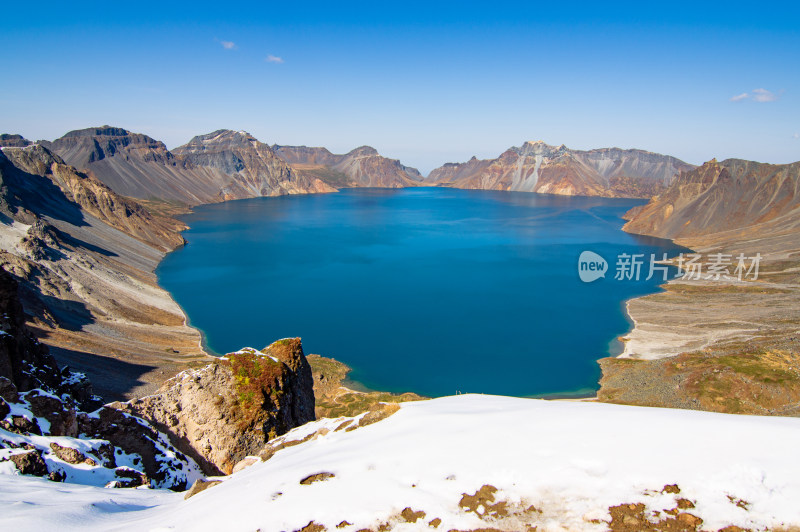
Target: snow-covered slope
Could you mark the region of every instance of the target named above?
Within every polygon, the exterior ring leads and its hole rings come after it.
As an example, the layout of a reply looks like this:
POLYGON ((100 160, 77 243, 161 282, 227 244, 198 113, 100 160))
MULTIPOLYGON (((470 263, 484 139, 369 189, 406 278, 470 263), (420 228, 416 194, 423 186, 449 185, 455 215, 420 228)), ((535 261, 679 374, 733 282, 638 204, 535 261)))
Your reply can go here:
POLYGON ((555 402, 487 396, 465 395, 404 404, 397 413, 381 421, 348 432, 340 420, 323 420, 295 429, 286 438, 303 439, 317 430, 319 436, 279 451, 271 458, 226 478, 223 483, 184 501, 182 495, 145 490, 107 490, 8 476, 0 477, 0 527, 7 530, 77 529, 170 530, 299 530, 313 522, 326 528, 309 527, 305 530, 376 530, 384 523, 391 530, 430 530, 432 520, 437 530, 493 528, 504 530, 526 530, 528 524, 547 530, 607 530, 612 519, 626 519, 630 530, 646 527, 643 518, 655 521, 675 520, 710 531, 733 525, 755 530, 800 524, 800 462, 796 459, 800 441, 800 419, 741 416, 579 402, 555 402))

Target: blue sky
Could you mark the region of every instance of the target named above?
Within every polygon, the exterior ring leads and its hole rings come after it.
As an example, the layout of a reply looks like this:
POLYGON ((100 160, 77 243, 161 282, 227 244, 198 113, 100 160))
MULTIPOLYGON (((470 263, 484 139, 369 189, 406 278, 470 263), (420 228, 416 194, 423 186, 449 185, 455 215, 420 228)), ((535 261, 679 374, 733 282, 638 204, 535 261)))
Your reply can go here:
POLYGON ((735 157, 778 163, 800 160, 800 10, 794 3, 644 3, 467 3, 406 2, 383 6, 375 2, 319 3, 226 2, 169 4, 94 2, 53 4, 13 2, 3 6, 2 63, 0 70, 0 130, 36 139, 58 137, 70 130, 108 123, 151 135, 173 148, 200 134, 221 128, 245 129, 267 143, 321 145, 340 153, 366 143, 426 173, 444 162, 496 156, 510 146, 537 139, 581 149, 612 146, 644 149, 674 155, 692 163, 735 157))

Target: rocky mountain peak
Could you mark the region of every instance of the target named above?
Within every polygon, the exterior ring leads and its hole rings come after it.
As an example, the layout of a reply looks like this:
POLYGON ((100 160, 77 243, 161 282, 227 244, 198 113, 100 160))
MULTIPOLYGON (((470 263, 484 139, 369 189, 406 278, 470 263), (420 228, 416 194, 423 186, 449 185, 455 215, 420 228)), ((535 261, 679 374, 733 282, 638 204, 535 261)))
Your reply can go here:
POLYGON ((41 141, 41 143, 62 157, 69 164, 78 168, 84 168, 89 164, 121 154, 128 157, 132 155, 138 158, 170 164, 174 163, 172 155, 163 143, 143 134, 133 133, 121 127, 103 126, 71 131, 53 142, 41 141))
POLYGON ((519 155, 526 156, 533 156, 556 157, 568 151, 565 145, 555 146, 550 145, 541 140, 536 141, 527 141, 519 148, 510 149, 519 155))
POLYGON ((19 134, 0 134, 0 147, 23 147, 27 146, 32 143, 19 134))
POLYGON ((378 151, 374 148, 369 146, 362 146, 355 149, 348 153, 348 155, 355 156, 372 156, 379 155, 378 151))
POLYGON ((61 138, 89 137, 100 136, 126 136, 131 135, 131 132, 125 129, 117 127, 114 127, 107 125, 96 127, 92 127, 68 132, 61 138))
POLYGON ((185 145, 175 149, 174 153, 186 161, 197 166, 216 168, 227 174, 237 174, 246 170, 255 176, 271 174, 271 170, 287 171, 278 163, 278 159, 271 147, 259 141, 247 132, 222 129, 203 135, 195 136, 185 145), (265 164, 276 168, 264 168, 265 164))
POLYGON ((550 149, 554 148, 554 146, 547 144, 545 141, 541 140, 537 140, 535 141, 527 141, 523 143, 523 147, 529 146, 531 147, 550 148, 550 149))
POLYGON ((207 134, 195 136, 184 147, 194 147, 208 145, 244 145, 251 142, 258 142, 258 140, 250 134, 245 131, 235 131, 227 129, 220 129, 207 134))
POLYGON ((91 175, 80 172, 65 163, 63 159, 41 144, 35 144, 22 148, 4 149, 0 157, 0 177, 9 190, 32 211, 41 216, 67 220, 77 220, 81 215, 75 212, 78 208, 130 236, 164 251, 169 251, 185 242, 178 232, 184 228, 183 224, 173 219, 151 214, 138 203, 117 194, 106 185, 91 175))
POLYGON ((461 164, 447 164, 430 172, 426 181, 441 186, 548 193, 552 194, 621 197, 652 197, 670 183, 681 171, 690 170, 695 167, 673 157, 637 150, 622 150, 615 148, 605 148, 586 151, 570 149, 564 145, 552 146, 540 140, 524 142, 520 147, 511 147, 496 158, 479 161, 473 159, 461 164))
POLYGON ((775 165, 734 159, 721 162, 713 159, 690 171, 682 172, 669 188, 642 207, 630 213, 624 229, 631 232, 673 239, 689 239, 738 230, 746 231, 748 226, 759 224, 759 230, 765 234, 771 231, 784 233, 798 230, 798 199, 800 195, 800 162, 786 165, 775 165))

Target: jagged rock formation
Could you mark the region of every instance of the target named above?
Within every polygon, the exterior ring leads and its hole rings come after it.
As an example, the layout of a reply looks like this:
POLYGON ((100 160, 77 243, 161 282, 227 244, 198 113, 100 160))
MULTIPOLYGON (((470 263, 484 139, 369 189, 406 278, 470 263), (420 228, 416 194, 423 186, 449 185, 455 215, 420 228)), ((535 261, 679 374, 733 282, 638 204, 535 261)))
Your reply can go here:
MULTIPOLYGON (((67 367, 61 370, 45 345, 41 344, 27 328, 23 309, 19 297, 19 284, 6 270, 0 269, 0 379, 4 384, 0 385, 0 396, 10 401, 16 401, 18 392, 27 392, 38 388, 48 390, 59 395, 67 395, 79 405, 91 406, 96 400, 92 393, 91 386, 84 375, 71 372, 67 367)), ((37 409, 48 410, 53 413, 51 424, 58 426, 63 425, 63 421, 55 422, 64 412, 55 407, 48 409, 42 401, 32 399, 37 409)))
POLYGON ((257 454, 269 440, 314 419, 314 396, 311 370, 304 356, 300 338, 279 340, 260 351, 244 349, 200 369, 184 371, 165 383, 156 394, 126 403, 115 403, 110 406, 147 420, 160 430, 168 434, 176 447, 196 460, 207 474, 230 474, 235 464, 247 456, 257 454))
POLYGON ((91 385, 84 375, 73 372, 67 367, 60 369, 46 347, 37 341, 25 325, 21 302, 18 296, 18 283, 6 272, 0 269, 0 400, 0 462, 12 462, 19 474, 47 477, 55 481, 65 481, 122 487, 145 485, 183 490, 200 474, 197 466, 172 446, 164 435, 159 433, 146 423, 122 412, 104 407, 90 414, 82 410, 93 410, 100 400, 92 394, 91 385))
POLYGON ((193 138, 189 143, 170 152, 163 143, 142 134, 133 133, 121 128, 103 126, 70 132, 53 142, 41 142, 63 158, 67 163, 91 173, 121 195, 148 200, 162 200, 191 206, 233 199, 296 193, 329 192, 335 190, 314 177, 296 174, 272 153, 271 149, 245 132, 222 130, 193 138))
POLYGON ((168 294, 158 287, 153 271, 166 252, 184 243, 179 231, 185 227, 175 219, 151 214, 135 201, 122 197, 94 178, 70 167, 41 144, 20 148, 4 147, 0 153, 0 265, 21 282, 21 297, 29 324, 60 361, 90 375, 99 393, 110 398, 125 398, 135 394, 135 389, 153 389, 167 376, 160 372, 183 369, 189 360, 206 357, 199 345, 199 333, 185 325, 184 315, 168 294))
POLYGON ((325 148, 300 146, 284 146, 274 145, 272 147, 276 154, 300 172, 316 176, 337 188, 352 187, 368 187, 397 188, 419 186, 423 183, 423 178, 417 169, 403 166, 399 161, 381 156, 374 148, 367 146, 359 147, 345 154, 333 154, 325 148))
POLYGON ((689 239, 720 232, 757 228, 758 236, 796 230, 800 223, 800 162, 784 165, 774 165, 734 159, 719 162, 712 160, 694 170, 682 173, 668 189, 643 207, 637 208, 628 213, 629 222, 623 227, 626 231, 672 239, 689 239))
POLYGON ((113 403, 88 414, 85 410, 96 407, 99 398, 91 394, 91 386, 84 375, 60 369, 46 347, 35 339, 25 324, 16 281, 4 269, 0 274, 0 472, 47 477, 51 480, 115 487, 149 486, 183 491, 202 475, 194 456, 209 474, 231 473, 236 461, 264 450, 267 441, 315 418, 311 370, 303 354, 300 338, 278 341, 261 351, 243 350, 198 370, 181 373, 165 385, 159 394, 129 403, 113 403), (3 466, 3 461, 14 464, 12 471, 3 466))
MULTIPOLYGON (((67 392, 59 396, 52 391, 37 389, 19 393, 13 385, 0 377, 3 382, 3 393, 0 397, 0 474, 13 472, 2 466, 4 462, 12 462, 18 474, 44 477, 57 482, 69 482, 110 487, 128 487, 147 486, 177 490, 186 489, 193 481, 201 476, 198 466, 169 443, 168 439, 144 421, 114 409, 104 407, 92 413, 84 412, 67 392)), ((54 372, 51 377, 58 378, 60 373, 54 372)))
POLYGON ((673 157, 639 150, 623 150, 616 148, 599 149, 587 151, 571 150, 562 145, 557 147, 538 142, 527 142, 521 147, 512 147, 495 159, 481 160, 474 158, 464 163, 449 163, 432 171, 425 181, 430 184, 460 188, 521 191, 568 195, 604 196, 611 197, 649 197, 664 189, 679 172, 694 167, 673 157))

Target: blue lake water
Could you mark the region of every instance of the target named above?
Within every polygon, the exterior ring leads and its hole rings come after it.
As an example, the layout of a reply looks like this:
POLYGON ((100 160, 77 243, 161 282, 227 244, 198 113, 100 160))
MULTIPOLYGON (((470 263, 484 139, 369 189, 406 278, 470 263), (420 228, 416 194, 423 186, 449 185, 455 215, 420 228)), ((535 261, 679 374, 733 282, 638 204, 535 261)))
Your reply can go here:
POLYGON ((629 298, 657 291, 663 281, 660 273, 647 282, 650 254, 677 253, 682 250, 668 241, 623 233, 621 214, 643 201, 433 188, 395 190, 353 189, 333 194, 249 199, 199 207, 184 219, 192 227, 184 233, 189 245, 167 256, 157 270, 160 282, 186 311, 192 325, 203 331, 208 349, 221 354, 246 346, 261 348, 277 338, 302 336, 305 351, 339 359, 354 368, 350 378, 372 389, 415 392, 430 396, 474 392, 524 396, 566 393, 592 393, 601 374, 595 360, 621 351, 616 338, 631 329, 623 304, 629 298), (609 274, 593 283, 583 283, 578 277, 578 258, 583 250, 595 251, 608 261, 609 274), (645 254, 641 280, 614 280, 617 257, 622 253, 645 254))

